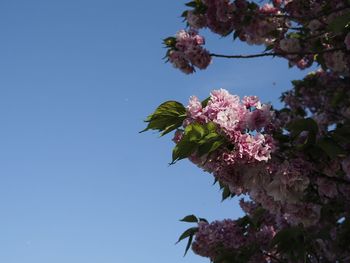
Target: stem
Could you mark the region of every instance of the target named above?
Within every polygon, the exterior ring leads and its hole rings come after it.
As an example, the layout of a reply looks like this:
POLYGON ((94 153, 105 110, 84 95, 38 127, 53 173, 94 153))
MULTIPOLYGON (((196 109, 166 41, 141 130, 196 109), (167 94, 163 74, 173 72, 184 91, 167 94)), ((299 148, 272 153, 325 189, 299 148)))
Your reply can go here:
POLYGON ((279 263, 285 263, 285 262, 281 260, 274 255, 271 254, 267 252, 261 251, 264 255, 269 257, 273 260, 279 263))
POLYGON ((331 14, 337 12, 350 8, 350 6, 347 5, 345 6, 328 11, 330 12, 321 13, 320 11, 320 13, 313 16, 305 17, 298 17, 285 14, 271 14, 273 15, 258 14, 261 16, 266 16, 270 17, 283 18, 295 20, 307 18, 305 19, 310 20, 321 18, 323 17, 331 14))
POLYGON ((344 50, 344 48, 334 48, 332 49, 326 49, 321 51, 315 52, 284 52, 286 53, 280 52, 272 52, 255 54, 245 55, 227 55, 211 53, 210 56, 214 57, 225 58, 243 59, 250 58, 254 58, 270 56, 279 56, 298 55, 302 56, 309 55, 313 55, 320 54, 337 51, 342 50, 344 50))
POLYGON ((327 34, 329 32, 321 31, 320 33, 313 35, 308 36, 310 37, 303 38, 303 40, 308 40, 320 37, 322 37, 322 36, 327 34))

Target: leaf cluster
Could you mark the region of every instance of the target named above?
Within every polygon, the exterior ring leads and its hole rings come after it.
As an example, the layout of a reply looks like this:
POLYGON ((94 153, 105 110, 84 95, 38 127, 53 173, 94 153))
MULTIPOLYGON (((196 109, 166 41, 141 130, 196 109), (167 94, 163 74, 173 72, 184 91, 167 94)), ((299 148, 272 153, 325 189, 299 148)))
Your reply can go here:
POLYGON ((333 159, 340 157, 344 157, 346 154, 346 152, 342 145, 343 144, 350 143, 350 123, 343 124, 338 126, 335 130, 329 132, 323 136, 319 136, 318 131, 319 131, 317 123, 311 118, 307 118, 305 119, 300 119, 292 122, 287 125, 287 129, 290 131, 290 136, 292 141, 296 140, 302 132, 307 132, 306 138, 301 142, 295 146, 298 151, 302 151, 308 154, 315 159, 323 157, 327 157, 333 159))
MULTIPOLYGON (((203 4, 204 3, 200 0, 196 0, 188 2, 185 4, 187 7, 191 7, 194 8, 193 11, 196 14, 205 14, 207 10, 207 6, 203 4)), ((183 12, 181 16, 185 18, 187 17, 188 12, 187 10, 183 12)))
POLYGON ((271 246, 276 248, 278 252, 293 262, 306 262, 307 253, 306 248, 306 240, 305 233, 303 228, 299 226, 294 226, 283 229, 276 234, 271 243, 271 246))
POLYGON ((327 27, 327 31, 328 30, 335 33, 340 33, 345 29, 349 29, 350 25, 350 12, 348 12, 344 14, 335 18, 327 27))
POLYGON ((202 124, 195 122, 185 127, 181 141, 177 144, 173 150, 172 159, 172 164, 179 160, 183 159, 188 157, 194 153, 199 157, 206 155, 210 156, 209 155, 227 142, 224 136, 218 133, 216 125, 212 122, 202 124))
POLYGON ((142 132, 150 130, 157 130, 161 133, 161 137, 168 133, 180 127, 185 119, 186 117, 186 110, 184 106, 180 103, 175 101, 168 101, 163 103, 157 108, 153 114, 149 115, 145 121, 149 124, 147 126, 142 132))
MULTIPOLYGON (((199 228, 197 227, 191 227, 183 232, 180 236, 176 244, 185 239, 188 238, 188 241, 185 250, 184 256, 186 255, 191 246, 193 239, 194 235, 198 232, 199 228)), ((194 215, 189 215, 180 220, 181 222, 194 223, 204 222, 208 223, 208 221, 206 219, 202 218, 198 218, 194 215)))

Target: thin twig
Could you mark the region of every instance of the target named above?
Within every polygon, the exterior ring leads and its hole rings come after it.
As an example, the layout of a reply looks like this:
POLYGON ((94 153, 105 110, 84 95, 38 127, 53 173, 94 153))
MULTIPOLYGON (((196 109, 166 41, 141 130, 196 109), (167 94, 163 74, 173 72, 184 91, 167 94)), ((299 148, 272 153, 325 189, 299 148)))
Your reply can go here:
POLYGON ((272 52, 255 54, 245 55, 227 55, 211 53, 210 56, 214 57, 225 58, 243 59, 250 58, 254 58, 270 56, 279 56, 298 55, 302 56, 309 55, 313 55, 327 53, 342 50, 346 50, 343 48, 334 48, 332 49, 326 49, 321 51, 309 52, 272 52))
POLYGON ((297 16, 293 16, 285 14, 258 14, 259 16, 263 16, 279 18, 285 18, 295 20, 301 19, 305 19, 305 18, 309 20, 318 19, 318 18, 326 16, 332 14, 336 12, 342 11, 346 9, 350 8, 350 6, 347 5, 333 10, 328 11, 330 12, 321 13, 321 12, 315 15, 307 17, 301 16, 302 17, 297 16))
POLYGON ((271 254, 267 252, 261 251, 264 255, 269 257, 279 263, 283 263, 285 262, 279 259, 274 255, 271 254))

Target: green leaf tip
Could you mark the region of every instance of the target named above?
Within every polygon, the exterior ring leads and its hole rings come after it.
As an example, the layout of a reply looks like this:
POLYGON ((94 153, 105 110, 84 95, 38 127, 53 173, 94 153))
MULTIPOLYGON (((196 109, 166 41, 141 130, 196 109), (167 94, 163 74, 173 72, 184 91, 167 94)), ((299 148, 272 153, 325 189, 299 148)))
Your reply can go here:
POLYGON ((139 133, 141 133, 150 130, 156 130, 160 132, 160 136, 163 136, 172 131, 175 130, 181 126, 183 122, 186 118, 186 109, 181 103, 174 101, 167 101, 158 106, 154 113, 153 113, 146 118, 145 122, 149 123, 146 128, 139 133))
POLYGON ((182 219, 179 221, 184 222, 188 222, 190 223, 194 222, 198 222, 198 218, 194 215, 189 215, 187 216, 186 216, 182 219))

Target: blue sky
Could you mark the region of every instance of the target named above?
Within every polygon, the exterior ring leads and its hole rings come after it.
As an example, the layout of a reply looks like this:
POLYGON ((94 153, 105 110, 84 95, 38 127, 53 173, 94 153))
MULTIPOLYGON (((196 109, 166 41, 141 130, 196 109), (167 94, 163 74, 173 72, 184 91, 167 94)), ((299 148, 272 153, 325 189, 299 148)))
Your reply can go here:
MULTIPOLYGON (((268 58, 252 60, 233 60, 215 59, 209 69, 191 76, 184 75, 162 60, 165 51, 160 41, 184 26, 179 16, 183 10, 183 1, 154 0, 150 1, 74 0, 2 0, 0 6, 0 263, 54 263, 185 262, 198 263, 208 261, 190 253, 183 259, 185 243, 174 246, 177 237, 189 226, 177 220, 192 213, 211 220, 241 216, 236 200, 220 203, 220 194, 211 177, 185 160, 169 167, 173 145, 169 136, 161 139, 153 132, 138 134, 144 127, 143 119, 159 104, 170 99, 186 103, 191 94, 205 99, 213 88, 225 88, 238 95, 259 95, 262 100, 276 103, 282 91, 290 88, 290 81, 304 74, 297 70, 288 70, 287 61, 268 58)), ((262 50, 204 33, 207 37, 207 48, 218 53, 234 54, 255 52, 262 50)))

